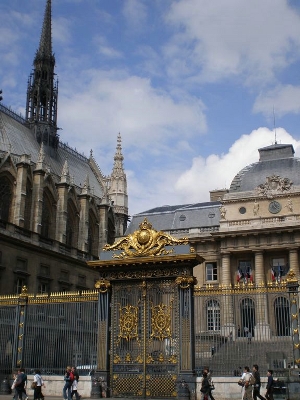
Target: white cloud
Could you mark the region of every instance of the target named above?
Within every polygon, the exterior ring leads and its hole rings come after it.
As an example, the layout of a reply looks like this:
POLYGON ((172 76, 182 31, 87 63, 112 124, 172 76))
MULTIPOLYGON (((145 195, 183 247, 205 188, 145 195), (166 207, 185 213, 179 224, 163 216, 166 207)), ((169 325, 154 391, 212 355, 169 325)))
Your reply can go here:
POLYGON ((225 0, 219 1, 193 0, 180 0, 173 3, 165 19, 178 31, 165 49, 166 55, 170 61, 169 68, 169 73, 174 75, 193 76, 204 81, 214 81, 228 77, 244 76, 244 82, 248 84, 260 83, 273 79, 275 71, 286 66, 300 56, 300 15, 288 5, 288 2, 279 0, 225 0), (292 51, 294 52, 292 61, 290 57, 292 51))
POLYGON ((298 114, 300 111, 300 86, 284 85, 279 85, 273 89, 266 92, 260 94, 256 99, 253 108, 254 113, 262 112, 264 115, 269 116, 275 111, 275 116, 280 117, 284 115, 289 113, 293 113, 298 114))
POLYGON ((191 96, 173 97, 168 92, 152 88, 150 80, 133 76, 128 76, 122 71, 103 72, 92 70, 83 72, 81 76, 72 81, 72 86, 63 78, 64 86, 61 91, 60 100, 60 115, 59 122, 61 127, 68 126, 68 132, 62 132, 62 141, 70 139, 64 139, 68 133, 76 148, 82 148, 86 152, 87 142, 89 147, 101 147, 104 141, 107 145, 115 144, 115 136, 119 131, 126 140, 126 146, 138 146, 142 150, 164 152, 171 139, 171 150, 176 147, 176 142, 204 133, 206 129, 206 122, 203 112, 203 104, 198 99, 191 96))

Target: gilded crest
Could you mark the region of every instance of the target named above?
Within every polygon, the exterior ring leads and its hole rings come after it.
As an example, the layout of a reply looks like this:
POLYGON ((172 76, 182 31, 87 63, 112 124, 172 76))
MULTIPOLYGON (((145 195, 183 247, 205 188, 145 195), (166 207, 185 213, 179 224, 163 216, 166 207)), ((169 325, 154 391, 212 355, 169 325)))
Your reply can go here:
POLYGON ((129 235, 121 239, 112 245, 105 245, 103 249, 105 251, 118 250, 122 250, 121 254, 116 254, 112 257, 122 259, 127 257, 156 256, 171 254, 175 251, 172 249, 165 249, 165 246, 168 246, 188 244, 188 238, 177 239, 166 233, 161 231, 157 231, 153 229, 151 223, 149 223, 146 217, 143 222, 139 226, 140 229, 129 235))

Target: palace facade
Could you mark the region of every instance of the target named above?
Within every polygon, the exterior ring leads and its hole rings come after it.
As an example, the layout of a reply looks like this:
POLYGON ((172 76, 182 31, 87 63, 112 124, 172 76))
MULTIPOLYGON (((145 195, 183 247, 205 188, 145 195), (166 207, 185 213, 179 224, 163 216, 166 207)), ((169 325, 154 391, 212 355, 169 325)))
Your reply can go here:
MULTIPOLYGON (((164 231, 176 237, 188 237, 196 252, 204 258, 204 262, 195 267, 194 272, 198 282, 195 293, 197 300, 195 323, 196 334, 219 334, 221 339, 232 340, 249 337, 250 341, 265 341, 291 336, 290 299, 285 285, 288 272, 293 271, 299 281, 300 211, 300 159, 295 157, 292 144, 275 144, 259 149, 259 159, 256 163, 246 166, 234 177, 229 189, 210 191, 210 202, 158 207, 133 216, 127 233, 133 233, 145 217, 158 230, 164 231)), ((266 348, 260 348, 263 353, 266 348)))

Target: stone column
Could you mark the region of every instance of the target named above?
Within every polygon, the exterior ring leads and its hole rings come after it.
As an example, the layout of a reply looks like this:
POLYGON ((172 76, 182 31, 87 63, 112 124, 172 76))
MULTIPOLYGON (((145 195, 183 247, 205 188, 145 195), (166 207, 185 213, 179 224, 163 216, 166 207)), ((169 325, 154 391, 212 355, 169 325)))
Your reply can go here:
POLYGON ((268 322, 268 316, 267 297, 265 289, 265 281, 264 258, 263 251, 255 252, 255 284, 257 292, 255 306, 255 314, 256 324, 254 328, 254 340, 261 340, 270 339, 270 326, 268 322))
POLYGON ((293 270, 295 274, 298 281, 299 281, 300 277, 299 265, 298 254, 298 248, 294 248, 289 250, 289 258, 290 270, 293 270))
POLYGON ((256 286, 260 286, 265 285, 265 278, 264 263, 264 259, 263 252, 261 251, 257 252, 255 252, 255 282, 256 286))
POLYGON ((231 278, 230 257, 230 253, 222 253, 221 268, 221 283, 224 288, 224 294, 222 297, 221 309, 222 311, 223 321, 221 321, 222 326, 221 327, 221 334, 224 336, 229 337, 231 331, 234 339, 235 337, 235 330, 233 314, 233 302, 231 290, 231 278))

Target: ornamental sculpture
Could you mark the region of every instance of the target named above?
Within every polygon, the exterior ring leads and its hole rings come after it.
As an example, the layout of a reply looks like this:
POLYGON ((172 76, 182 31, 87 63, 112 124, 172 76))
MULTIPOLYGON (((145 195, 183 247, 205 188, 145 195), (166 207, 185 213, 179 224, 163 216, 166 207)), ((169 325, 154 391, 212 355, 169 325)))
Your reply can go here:
POLYGON ((264 196, 268 197, 266 198, 271 198, 275 196, 276 194, 281 193, 285 193, 290 192, 291 188, 292 188, 293 182, 288 178, 283 178, 277 175, 273 175, 269 177, 268 176, 265 183, 264 184, 260 184, 256 189, 259 195, 264 196))
POLYGON ((122 259, 128 257, 155 256, 166 255, 173 253, 175 249, 166 249, 165 246, 182 245, 188 244, 188 238, 177 239, 166 233, 161 231, 157 231, 153 229, 151 223, 150 224, 146 217, 143 222, 139 226, 140 229, 129 235, 121 239, 112 245, 105 245, 103 249, 104 251, 123 250, 120 254, 116 254, 112 257, 122 259))

